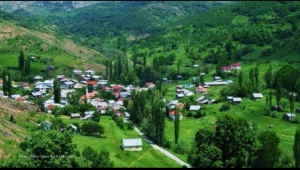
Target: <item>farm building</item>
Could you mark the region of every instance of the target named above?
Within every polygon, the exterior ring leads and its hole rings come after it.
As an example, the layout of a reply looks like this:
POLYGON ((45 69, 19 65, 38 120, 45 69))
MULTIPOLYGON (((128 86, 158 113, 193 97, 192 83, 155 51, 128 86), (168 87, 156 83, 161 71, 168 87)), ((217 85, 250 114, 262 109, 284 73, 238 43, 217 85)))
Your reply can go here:
POLYGON ((122 147, 124 151, 141 151, 142 149, 142 139, 140 138, 136 138, 132 139, 122 139, 122 147))
POLYGON ((239 97, 234 97, 233 96, 232 101, 233 104, 240 103, 242 102, 242 99, 239 97))
POLYGON ((263 98, 263 97, 262 93, 254 93, 251 95, 251 99, 254 99, 252 100, 263 98))
POLYGON ((38 127, 42 130, 51 130, 52 124, 52 123, 48 121, 44 121, 43 123, 39 124, 38 123, 38 127))
POLYGON ((78 113, 73 113, 69 116, 72 118, 80 118, 80 114, 78 113))
POLYGON ((199 105, 190 105, 190 106, 189 110, 192 111, 196 111, 200 110, 201 106, 199 105))
POLYGON ((287 120, 293 120, 294 117, 295 119, 296 115, 292 113, 287 113, 283 115, 282 118, 282 119, 287 120))
POLYGON ((203 83, 207 86, 214 86, 222 85, 226 85, 230 84, 226 81, 215 81, 213 82, 205 82, 203 83))

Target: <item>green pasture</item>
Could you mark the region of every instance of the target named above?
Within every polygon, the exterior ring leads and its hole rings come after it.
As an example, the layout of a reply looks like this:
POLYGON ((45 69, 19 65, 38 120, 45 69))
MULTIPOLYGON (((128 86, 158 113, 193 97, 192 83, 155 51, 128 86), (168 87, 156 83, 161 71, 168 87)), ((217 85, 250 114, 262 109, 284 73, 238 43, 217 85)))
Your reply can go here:
MULTIPOLYGON (((82 151, 85 146, 90 146, 95 149, 99 151, 100 150, 106 150, 110 152, 110 157, 113 162, 115 167, 131 168, 178 168, 182 166, 176 162, 159 151, 155 149, 142 138, 143 144, 143 150, 139 152, 137 151, 123 151, 121 147, 121 140, 125 138, 138 138, 140 137, 135 130, 121 130, 112 119, 110 116, 101 116, 100 124, 104 126, 105 132, 101 138, 91 137, 85 136, 78 134, 74 135, 73 141, 77 146, 78 149, 82 151)), ((67 123, 71 123, 75 121, 83 124, 83 120, 73 120, 66 117, 63 120, 67 123)))

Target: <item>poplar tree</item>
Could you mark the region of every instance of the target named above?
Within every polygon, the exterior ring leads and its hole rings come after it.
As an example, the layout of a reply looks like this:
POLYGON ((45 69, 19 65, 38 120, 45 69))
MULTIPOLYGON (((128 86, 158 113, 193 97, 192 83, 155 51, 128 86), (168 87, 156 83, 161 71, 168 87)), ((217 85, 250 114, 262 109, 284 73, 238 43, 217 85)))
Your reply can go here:
POLYGON ((174 118, 175 116, 174 121, 174 131, 175 135, 174 133, 175 139, 175 144, 176 144, 178 143, 179 133, 180 118, 179 111, 178 107, 176 105, 175 109, 174 118))
POLYGON ((282 78, 280 77, 279 76, 276 84, 276 102, 279 107, 279 105, 281 100, 282 94, 282 78))
POLYGON ((59 80, 54 80, 54 102, 56 103, 60 103, 61 99, 61 87, 58 81, 59 80))
POLYGON ((293 148, 295 163, 295 168, 300 168, 300 127, 298 130, 297 128, 295 135, 293 148))
POLYGON ((23 70, 24 66, 24 64, 25 60, 23 51, 21 49, 19 59, 19 70, 23 70))

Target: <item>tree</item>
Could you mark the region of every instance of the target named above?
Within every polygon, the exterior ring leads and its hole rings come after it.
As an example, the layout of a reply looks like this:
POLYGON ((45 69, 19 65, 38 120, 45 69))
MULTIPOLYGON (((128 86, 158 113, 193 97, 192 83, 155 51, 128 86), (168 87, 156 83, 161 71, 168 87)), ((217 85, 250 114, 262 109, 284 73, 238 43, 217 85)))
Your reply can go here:
POLYGON ((25 59, 23 51, 21 49, 19 59, 19 70, 23 70, 24 66, 25 59))
POLYGON ((251 130, 250 126, 245 118, 241 117, 237 117, 230 115, 225 114, 219 117, 218 118, 213 129, 210 127, 206 127, 202 129, 199 129, 195 136, 194 146, 191 150, 191 152, 188 157, 188 159, 192 166, 197 167, 212 167, 235 168, 250 167, 250 162, 251 156, 257 149, 259 144, 255 133, 251 130))
POLYGON ((271 131, 267 130, 259 134, 258 139, 261 145, 254 155, 255 156, 252 167, 257 168, 273 168, 275 163, 279 160, 281 153, 279 146, 280 139, 279 138, 274 131, 271 131))
POLYGON ((239 87, 241 88, 243 85, 243 73, 244 72, 240 71, 239 76, 239 87))
POLYGON ((144 55, 143 58, 143 66, 146 67, 146 55, 144 55))
POLYGON ((175 139, 175 144, 179 143, 178 142, 179 134, 180 126, 179 128, 180 123, 180 119, 179 110, 177 106, 175 108, 175 112, 174 117, 175 115, 174 122, 174 131, 175 135, 174 133, 175 139))
POLYGON ((82 152, 82 156, 85 161, 87 161, 90 166, 89 168, 113 168, 113 162, 110 161, 109 153, 108 151, 104 151, 102 150, 98 152, 89 146, 85 146, 85 147, 82 152))
POLYGON ((91 136, 99 134, 99 136, 104 133, 104 129, 101 125, 96 122, 92 121, 87 121, 85 122, 84 122, 81 128, 81 131, 84 135, 91 136))
POLYGON ((300 97, 299 99, 300 91, 300 80, 297 80, 297 82, 294 89, 296 90, 294 91, 298 94, 297 98, 298 96, 299 108, 300 106, 300 97))
POLYGON ((200 75, 200 82, 203 87, 204 85, 204 76, 202 75, 200 75))
POLYGON ((257 64, 254 71, 255 85, 255 89, 257 90, 258 89, 258 85, 259 71, 258 66, 257 64))
POLYGON ((26 61, 25 62, 25 68, 24 66, 25 75, 28 77, 30 73, 30 65, 31 61, 30 57, 27 57, 26 61))
POLYGON ((61 118, 55 118, 51 121, 52 123, 52 127, 51 125, 52 129, 56 130, 60 130, 59 131, 64 128, 66 127, 66 125, 62 120, 61 118))
POLYGON ((300 128, 296 130, 294 141, 293 149, 295 162, 295 166, 296 168, 300 168, 300 128))
POLYGON ((25 163, 25 167, 50 168, 71 168, 75 161, 74 157, 76 156, 76 145, 72 143, 72 137, 73 137, 70 133, 66 132, 62 133, 58 131, 49 130, 51 131, 39 131, 32 134, 23 141, 20 146, 25 152, 20 153, 20 155, 15 159, 25 159, 27 163, 19 161, 16 165, 14 162, 9 162, 5 165, 8 167, 22 167, 25 163))
POLYGON ((276 83, 276 103, 278 107, 279 105, 281 100, 282 92, 282 81, 281 77, 279 77, 276 83))
POLYGON ((266 83, 266 87, 269 88, 273 87, 272 86, 272 81, 273 77, 272 72, 272 65, 270 65, 265 74, 264 77, 266 83))
POLYGON ((272 104, 272 90, 270 90, 269 93, 269 105, 271 108, 272 104))
POLYGON ((11 76, 9 72, 6 72, 4 69, 2 76, 3 81, 2 86, 3 92, 5 96, 7 96, 11 95, 12 91, 12 85, 11 80, 12 82, 11 77, 11 76))
POLYGON ((180 75, 180 67, 182 64, 182 60, 180 59, 178 59, 176 64, 177 70, 177 74, 180 75))
POLYGON ((56 103, 60 103, 61 99, 61 88, 60 84, 56 78, 54 81, 54 88, 53 86, 54 90, 54 94, 53 92, 54 96, 54 102, 56 103))
POLYGON ((292 113, 293 115, 294 109, 294 94, 292 91, 290 98, 289 96, 290 109, 290 113, 292 113))
POLYGON ((100 113, 96 112, 93 114, 92 120, 98 123, 100 120, 100 113))

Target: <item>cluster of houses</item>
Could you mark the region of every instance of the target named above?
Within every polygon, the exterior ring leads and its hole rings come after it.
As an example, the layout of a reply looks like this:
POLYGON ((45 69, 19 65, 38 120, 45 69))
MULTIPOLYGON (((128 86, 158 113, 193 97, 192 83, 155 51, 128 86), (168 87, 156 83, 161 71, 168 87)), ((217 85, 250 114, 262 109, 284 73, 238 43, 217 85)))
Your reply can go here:
POLYGON ((222 67, 222 71, 225 72, 231 72, 231 70, 236 70, 241 69, 241 67, 240 63, 232 63, 234 64, 229 64, 231 65, 227 66, 222 67))

